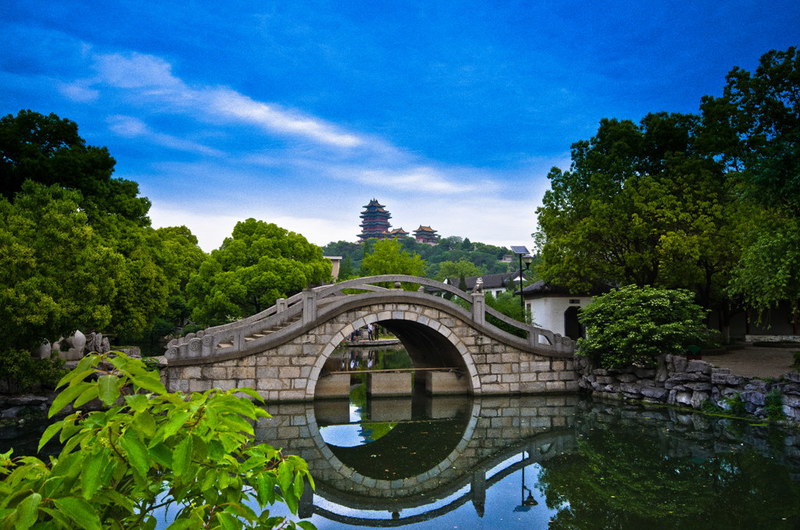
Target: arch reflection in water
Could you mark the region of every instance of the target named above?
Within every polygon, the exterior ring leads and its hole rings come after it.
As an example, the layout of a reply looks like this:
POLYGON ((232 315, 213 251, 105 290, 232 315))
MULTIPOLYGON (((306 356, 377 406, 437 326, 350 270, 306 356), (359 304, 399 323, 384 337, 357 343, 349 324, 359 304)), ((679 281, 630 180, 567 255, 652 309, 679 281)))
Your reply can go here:
MULTIPOLYGON (((578 400, 573 396, 513 398, 507 397, 475 400, 464 397, 441 397, 417 396, 413 399, 370 400, 365 410, 352 416, 349 402, 320 401, 313 405, 279 405, 270 411, 274 417, 260 424, 259 438, 300 455, 308 461, 318 489, 304 505, 304 515, 317 514, 327 519, 353 525, 380 526, 416 523, 451 512, 466 504, 472 504, 471 517, 483 517, 489 488, 522 469, 571 448, 574 438, 568 430, 568 422, 578 400), (350 429, 359 435, 324 434, 330 427, 350 429), (360 445, 352 445, 353 439, 364 440, 360 445)), ((520 495, 518 484, 512 497, 520 495)))
MULTIPOLYGON (((636 528, 800 528, 800 436, 796 433, 667 409, 649 409, 615 403, 608 405, 565 396, 429 400, 422 404, 399 404, 396 410, 411 411, 410 420, 388 416, 385 408, 368 409, 351 420, 349 408, 344 408, 348 425, 363 415, 363 449, 356 457, 341 445, 327 443, 321 432, 343 417, 334 407, 306 404, 269 406, 274 417, 259 425, 259 438, 307 459, 317 484, 317 491, 304 497, 300 511, 320 528, 409 526, 414 528, 473 527, 489 524, 502 528, 591 527, 636 528), (406 467, 393 478, 388 457, 394 443, 408 446, 409 441, 436 456, 406 467), (462 434, 455 444, 453 434, 437 450, 434 431, 422 430, 428 421, 441 421, 462 434), (392 427, 374 441, 369 441, 376 417, 392 427), (417 430, 396 429, 404 425, 420 425, 417 430), (382 469, 376 462, 388 462, 382 469)), ((414 460, 416 456, 406 452, 402 460, 414 460)))
MULTIPOLYGON (((459 398, 439 398, 435 400, 436 408, 414 406, 414 398, 370 399, 365 407, 358 407, 346 401, 326 401, 316 402, 315 411, 321 436, 338 460, 361 475, 381 480, 392 480, 410 478, 424 473, 446 460, 462 439, 467 428, 471 412, 470 401, 459 398), (337 417, 336 410, 348 407, 348 422, 343 424, 337 417)), ((434 400, 426 399, 427 404, 433 404, 434 400)))

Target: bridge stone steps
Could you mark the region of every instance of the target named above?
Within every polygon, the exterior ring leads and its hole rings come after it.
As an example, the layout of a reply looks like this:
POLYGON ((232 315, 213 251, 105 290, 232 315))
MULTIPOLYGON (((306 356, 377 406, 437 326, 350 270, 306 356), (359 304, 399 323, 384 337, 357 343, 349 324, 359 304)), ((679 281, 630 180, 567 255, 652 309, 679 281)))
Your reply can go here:
MULTIPOLYGON (((303 315, 298 315, 292 318, 291 318, 286 321, 261 330, 244 337, 244 342, 248 343, 281 330, 295 323, 301 319, 303 315)), ((217 344, 217 349, 221 349, 235 346, 233 341, 228 341, 226 342, 221 342, 217 344)))

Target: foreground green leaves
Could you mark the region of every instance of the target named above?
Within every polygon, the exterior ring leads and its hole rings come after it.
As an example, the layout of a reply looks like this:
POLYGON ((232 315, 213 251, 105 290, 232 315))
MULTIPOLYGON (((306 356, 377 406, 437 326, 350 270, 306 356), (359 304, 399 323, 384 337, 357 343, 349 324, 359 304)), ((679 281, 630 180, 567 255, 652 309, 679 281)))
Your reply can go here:
POLYGON ((57 384, 62 390, 49 411, 51 418, 71 405, 75 411, 48 427, 40 439, 40 449, 49 441, 57 438, 63 447, 60 454, 46 463, 35 457, 12 457, 12 451, 0 455, 0 528, 156 528, 155 512, 173 504, 176 515, 169 528, 314 528, 311 524, 271 516, 266 506, 283 501, 295 515, 305 487, 314 485, 305 461, 295 456, 283 456, 280 451, 266 444, 253 444, 255 420, 269 415, 256 403, 262 400, 252 389, 216 390, 188 395, 167 392, 156 371, 148 371, 143 363, 122 354, 85 356, 76 368, 57 384), (77 408, 97 398, 105 408, 85 413, 77 408), (246 393, 252 400, 235 394, 246 393))

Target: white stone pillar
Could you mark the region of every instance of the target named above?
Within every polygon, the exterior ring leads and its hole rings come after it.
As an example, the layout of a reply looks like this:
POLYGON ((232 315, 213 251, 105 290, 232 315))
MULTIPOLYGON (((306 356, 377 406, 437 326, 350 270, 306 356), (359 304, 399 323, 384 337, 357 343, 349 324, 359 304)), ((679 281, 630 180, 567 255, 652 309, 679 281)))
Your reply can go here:
POLYGON ((279 314, 287 309, 287 302, 285 298, 278 298, 276 301, 276 309, 279 314))
POLYGON ((485 298, 483 292, 476 292, 472 294, 472 318, 476 324, 485 325, 485 298))

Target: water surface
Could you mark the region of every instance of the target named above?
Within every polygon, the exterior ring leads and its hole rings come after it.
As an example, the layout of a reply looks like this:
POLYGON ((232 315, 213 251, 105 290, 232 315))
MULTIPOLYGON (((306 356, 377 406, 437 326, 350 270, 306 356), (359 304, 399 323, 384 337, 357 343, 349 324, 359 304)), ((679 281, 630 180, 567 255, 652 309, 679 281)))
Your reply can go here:
POLYGON ((666 408, 647 408, 617 403, 597 403, 572 396, 467 398, 419 396, 403 399, 270 406, 273 418, 261 424, 257 433, 262 439, 308 459, 318 490, 304 499, 300 510, 319 528, 407 527, 412 528, 800 528, 800 437, 794 432, 666 408))

